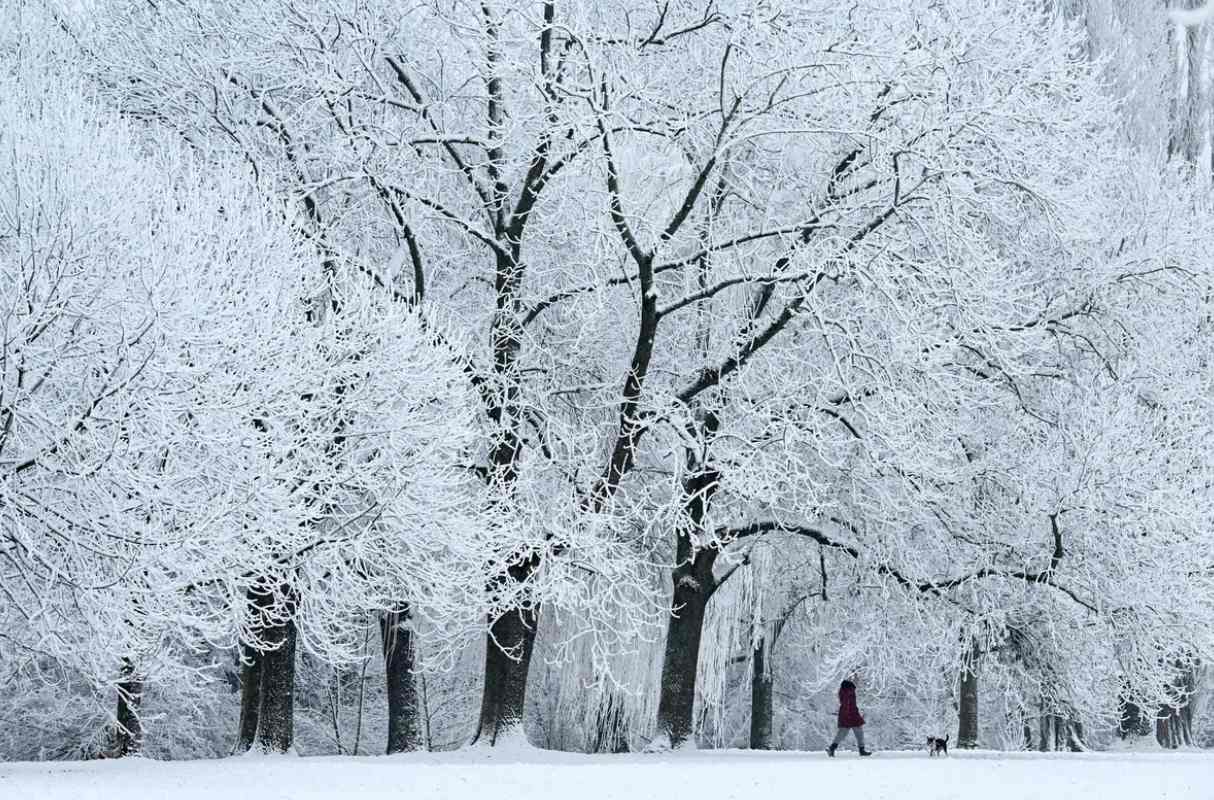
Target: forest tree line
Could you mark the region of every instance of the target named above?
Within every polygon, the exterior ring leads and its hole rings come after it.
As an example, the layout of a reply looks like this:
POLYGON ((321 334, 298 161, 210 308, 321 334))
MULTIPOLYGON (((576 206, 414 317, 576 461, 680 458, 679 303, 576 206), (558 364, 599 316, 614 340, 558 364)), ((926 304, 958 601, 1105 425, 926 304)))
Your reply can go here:
POLYGON ((918 745, 923 734, 953 733, 962 747, 1085 749, 1140 735, 1172 747, 1214 742, 1203 689, 1214 652, 1214 223, 1211 213, 1211 28, 1196 3, 1123 0, 745 0, 263 0, 0 0, 0 687, 0 758, 221 755, 256 750, 303 752, 394 752, 518 741, 591 753, 686 746, 821 747, 830 720, 829 691, 856 675, 880 746, 918 745))

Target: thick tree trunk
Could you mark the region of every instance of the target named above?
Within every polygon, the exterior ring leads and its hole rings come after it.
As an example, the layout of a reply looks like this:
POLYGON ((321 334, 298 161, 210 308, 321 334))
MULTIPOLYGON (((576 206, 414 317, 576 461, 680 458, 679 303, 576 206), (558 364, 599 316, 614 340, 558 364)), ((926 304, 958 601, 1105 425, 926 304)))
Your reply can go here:
MULTIPOLYGON (((523 735, 527 679, 537 631, 537 610, 529 608, 511 611, 493 621, 485 655, 484 685, 479 726, 473 742, 493 746, 499 739, 512 732, 523 735)), ((511 579, 521 582, 527 578, 511 569, 511 579)), ((517 569, 531 571, 539 565, 533 561, 517 569)))
MULTIPOLYGON (((658 713, 658 734, 668 736, 671 747, 677 748, 694 734, 693 714, 699 655, 706 607, 717 586, 712 570, 720 550, 713 548, 697 548, 697 542, 705 533, 704 526, 709 506, 719 484, 719 473, 690 449, 687 454, 688 473, 683 485, 687 524, 676 532, 676 567, 672 573, 673 591, 671 613, 662 669, 658 713)), ((706 439, 714 435, 720 422, 714 413, 704 412, 699 420, 706 439)))
POLYGON ((1170 726, 1166 717, 1161 717, 1156 719, 1155 724, 1155 734, 1157 741, 1161 747, 1172 749, 1175 745, 1172 740, 1170 726))
POLYGON ((963 749, 975 749, 979 742, 979 716, 978 712, 979 694, 979 667, 980 653, 975 643, 961 671, 959 693, 959 725, 957 741, 957 747, 963 749))
POLYGON ((117 688, 118 696, 116 743, 116 757, 140 754, 142 750, 143 734, 141 720, 139 716, 143 690, 143 679, 136 673, 133 663, 128 659, 124 659, 122 671, 122 679, 117 688))
MULTIPOLYGON (((508 251, 498 251, 495 260, 495 289, 497 309, 491 323, 490 338, 496 387, 489 416, 498 427, 489 454, 491 482, 503 492, 510 493, 517 479, 517 464, 522 445, 518 430, 521 413, 519 403, 521 379, 518 364, 522 331, 522 310, 518 293, 525 270, 521 257, 521 227, 508 242, 508 251)), ((480 720, 472 742, 492 746, 509 731, 523 732, 527 678, 537 630, 538 605, 527 605, 490 621, 490 631, 486 640, 484 676, 480 720)), ((509 567, 503 580, 524 584, 539 566, 539 557, 534 555, 509 567)), ((501 124, 500 82, 491 85, 489 105, 491 128, 501 124)), ((490 160, 500 160, 501 153, 490 152, 490 160)), ((495 69, 495 56, 490 55, 490 70, 495 69)))
POLYGON ((1040 722, 1040 729, 1041 733, 1039 749, 1044 752, 1058 751, 1071 745, 1071 736, 1067 720, 1060 715, 1049 713, 1043 713, 1040 722))
POLYGON ((385 614, 381 620, 381 633, 383 645, 388 710, 387 753, 411 752, 419 747, 417 731, 417 693, 413 671, 414 659, 412 632, 405 623, 408 612, 385 614))
POLYGON ((1164 707, 1161 711, 1161 715, 1156 720, 1156 738, 1161 746, 1170 749, 1193 746, 1191 718, 1191 709, 1186 706, 1181 708, 1164 707))
MULTIPOLYGON (((1186 699, 1181 706, 1162 706, 1156 718, 1156 739, 1162 747, 1172 749, 1193 745, 1192 728, 1192 703, 1186 699)), ((1196 688, 1196 674, 1194 668, 1183 668, 1176 681, 1176 689, 1183 691, 1185 698, 1191 698, 1196 688)))
POLYGON ((750 745, 752 749, 771 749, 773 724, 773 679, 768 662, 769 653, 767 653, 764 641, 760 639, 753 648, 752 663, 750 745))
POLYGON ((253 746, 257 734, 260 705, 260 691, 262 654, 249 645, 241 643, 240 648, 241 653, 240 676, 240 692, 241 708, 239 732, 235 753, 240 754, 246 752, 253 746))
POLYGON ((658 712, 658 731, 668 735, 672 747, 679 747, 693 734, 693 712, 701 638, 706 608, 710 593, 688 570, 676 570, 672 606, 674 613, 670 621, 664 655, 658 712))
POLYGON ((1066 722, 1066 739, 1067 749, 1072 752, 1083 752, 1088 749, 1084 741, 1083 723, 1069 718, 1066 722))
POLYGON ((596 734, 592 753, 629 753, 628 731, 625 716, 625 705, 622 695, 611 693, 604 706, 600 707, 596 722, 596 734))
POLYGON ((1120 738, 1125 739, 1132 736, 1142 736, 1150 733, 1150 723, 1137 704, 1124 698, 1121 703, 1121 711, 1118 732, 1120 738))
POLYGON ((297 634, 295 622, 291 620, 266 630, 264 634, 267 644, 274 648, 260 654, 260 674, 259 705, 256 746, 259 750, 269 753, 285 753, 291 749, 293 742, 293 712, 296 638, 297 634))

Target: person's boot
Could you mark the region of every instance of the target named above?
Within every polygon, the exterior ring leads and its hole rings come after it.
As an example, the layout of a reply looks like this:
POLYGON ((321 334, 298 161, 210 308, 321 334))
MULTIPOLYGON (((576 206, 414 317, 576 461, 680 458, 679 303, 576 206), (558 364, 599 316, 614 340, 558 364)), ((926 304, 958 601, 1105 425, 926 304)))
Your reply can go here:
POLYGON ((831 743, 826 750, 828 757, 834 758, 837 747, 837 744, 831 743))
POLYGON ((874 753, 872 751, 861 748, 859 751, 859 755, 862 757, 870 756, 874 753))

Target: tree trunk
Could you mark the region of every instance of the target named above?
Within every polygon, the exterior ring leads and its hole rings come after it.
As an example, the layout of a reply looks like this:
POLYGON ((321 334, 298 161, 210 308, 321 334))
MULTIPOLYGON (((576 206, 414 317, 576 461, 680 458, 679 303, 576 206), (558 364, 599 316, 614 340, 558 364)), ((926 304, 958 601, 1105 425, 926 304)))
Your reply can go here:
POLYGON ((773 724, 773 678, 768 665, 768 655, 764 640, 760 639, 754 646, 752 660, 750 748, 755 749, 771 749, 773 724))
POLYGON ((1164 705, 1160 710, 1156 718, 1156 739, 1162 747, 1172 749, 1193 745, 1192 728, 1192 706, 1191 699, 1196 687, 1196 670, 1191 667, 1187 668, 1181 667, 1176 683, 1176 688, 1184 693, 1185 699, 1180 706, 1164 705))
POLYGON ((975 749, 979 742, 979 720, 978 709, 979 695, 978 674, 980 653, 976 642, 962 668, 960 677, 959 700, 959 727, 956 747, 963 749, 975 749))
POLYGON ((1189 707, 1175 708, 1165 706, 1161 711, 1161 715, 1156 721, 1156 738, 1161 746, 1171 749, 1192 746, 1191 713, 1189 707))
MULTIPOLYGON (((720 550, 711 547, 697 549, 697 543, 705 534, 704 523, 711 500, 719 486, 719 472, 707 462, 707 453, 702 458, 689 448, 687 455, 688 475, 684 478, 683 489, 687 522, 676 531, 676 567, 673 572, 673 597, 661 678, 657 728, 659 735, 666 735, 672 748, 680 747, 694 732, 693 713, 700 647, 706 607, 717 586, 712 570, 720 550)), ((701 430, 706 440, 716 433, 720 422, 713 412, 701 412, 700 417, 701 430)))
MULTIPOLYGON (((512 732, 523 733, 527 679, 537 631, 537 610, 532 607, 513 610, 493 621, 486 648, 483 693, 479 726, 473 742, 494 746, 499 738, 512 732)), ((511 579, 521 583, 538 565, 538 557, 510 570, 511 579)))
POLYGON ((1087 747, 1084 741, 1083 723, 1069 718, 1066 722, 1066 741, 1067 749, 1071 752, 1085 752, 1087 747))
POLYGON ((118 697, 116 743, 116 757, 140 754, 142 750, 143 734, 141 720, 139 716, 143 690, 143 679, 136 673, 133 663, 130 659, 123 659, 122 680, 117 686, 118 697))
POLYGON ((428 688, 424 672, 419 676, 420 690, 420 720, 422 724, 421 734, 422 738, 422 746, 428 751, 433 749, 433 740, 431 728, 431 713, 429 701, 428 688))
POLYGON ((672 603, 674 614, 670 620, 664 655, 658 712, 658 731, 668 735, 672 747, 678 747, 692 735, 694 702, 701 637, 707 603, 710 593, 691 573, 691 569, 678 569, 675 573, 675 582, 672 603))
POLYGON ((406 612, 385 614, 381 620, 381 634, 383 643, 388 711, 387 754, 409 752, 418 749, 417 723, 417 692, 413 673, 414 659, 412 632, 404 623, 408 616, 406 612))
MULTIPOLYGON (((522 219, 517 230, 498 232, 507 235, 506 250, 499 250, 495 257, 495 282, 496 312, 491 320, 490 335, 495 385, 494 400, 487 414, 497 427, 489 452, 490 482, 500 491, 510 494, 517 480, 518 462, 523 445, 518 429, 522 415, 520 404, 521 377, 518 362, 522 339, 522 308, 519 293, 525 271, 521 256, 522 219)), ((538 604, 529 603, 529 597, 517 608, 490 622, 490 632, 486 638, 485 663, 480 720, 472 742, 493 746, 502 735, 523 729, 527 678, 537 630, 538 604)), ((523 584, 540 565, 540 557, 535 554, 509 566, 503 580, 523 584)), ((501 81, 495 77, 490 82, 489 115, 491 132, 501 125, 501 81)), ((489 72, 496 72, 496 43, 490 43, 489 72)), ((500 150, 492 149, 488 154, 491 162, 500 162, 503 156, 500 150)), ((496 42, 496 23, 490 26, 491 42, 496 42)))
MULTIPOLYGON (((1181 82, 1179 97, 1173 102, 1178 106, 1173 123, 1173 134, 1169 151, 1180 156, 1193 166, 1201 168, 1200 159, 1206 146, 1209 133, 1207 121, 1208 109, 1205 82, 1202 74, 1206 59, 1208 34, 1206 24, 1176 26, 1177 43, 1181 60, 1176 66, 1175 78, 1181 82)), ((1206 0, 1173 0, 1173 8, 1188 10, 1200 8, 1206 0)))
POLYGON ((1040 750, 1044 752, 1058 751, 1070 745, 1070 735, 1068 723, 1062 716, 1056 714, 1043 712, 1040 724, 1041 731, 1040 750))
POLYGON ((257 724, 256 745, 259 750, 269 753, 286 753, 293 745, 293 710, 296 642, 297 634, 295 622, 291 620, 267 629, 264 634, 267 644, 273 648, 260 654, 259 708, 257 724))
POLYGON ((625 716, 625 701, 620 694, 613 692, 608 696, 604 705, 600 706, 596 720, 596 734, 592 752, 597 753, 614 753, 619 754, 629 752, 628 731, 625 716))
POLYGON ((1129 737, 1147 735, 1150 731, 1149 721, 1142 712, 1141 708, 1134 702, 1123 698, 1121 705, 1121 711, 1118 732, 1120 738, 1125 739, 1129 737))
POLYGON ((248 644, 242 643, 240 647, 241 654, 240 675, 240 692, 241 708, 239 734, 235 754, 246 753, 253 745, 257 734, 260 705, 260 693, 262 654, 248 644))

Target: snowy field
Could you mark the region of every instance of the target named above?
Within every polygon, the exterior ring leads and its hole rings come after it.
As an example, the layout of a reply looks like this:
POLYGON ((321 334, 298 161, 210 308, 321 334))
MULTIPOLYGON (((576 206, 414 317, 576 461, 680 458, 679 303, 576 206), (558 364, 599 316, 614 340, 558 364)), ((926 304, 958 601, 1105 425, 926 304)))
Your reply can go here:
POLYGON ((462 800, 476 798, 543 800, 644 800, 674 797, 813 800, 831 798, 854 800, 1123 800, 1207 800, 1214 797, 1214 753, 1034 754, 971 752, 934 760, 921 753, 887 752, 862 760, 849 751, 830 761, 821 753, 756 753, 727 751, 655 755, 587 756, 542 752, 510 753, 476 751, 369 758, 244 757, 225 760, 163 763, 137 760, 60 763, 0 763, 0 797, 4 800, 339 800, 462 800))

